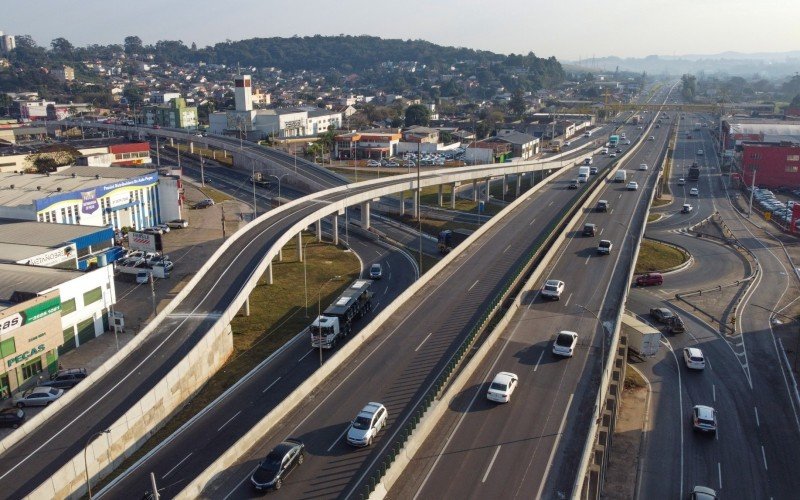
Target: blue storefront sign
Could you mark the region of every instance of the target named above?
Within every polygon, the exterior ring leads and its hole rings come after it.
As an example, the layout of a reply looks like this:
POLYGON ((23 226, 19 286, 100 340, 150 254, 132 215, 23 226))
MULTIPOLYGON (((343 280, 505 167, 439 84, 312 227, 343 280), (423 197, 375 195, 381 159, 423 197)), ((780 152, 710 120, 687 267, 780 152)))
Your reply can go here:
POLYGON ((158 174, 154 171, 153 173, 122 180, 109 184, 83 190, 64 193, 60 193, 40 199, 34 201, 34 205, 37 212, 44 210, 51 206, 61 202, 75 200, 81 202, 81 212, 88 215, 94 213, 99 207, 99 199, 116 189, 129 187, 148 186, 155 184, 158 180, 158 174))

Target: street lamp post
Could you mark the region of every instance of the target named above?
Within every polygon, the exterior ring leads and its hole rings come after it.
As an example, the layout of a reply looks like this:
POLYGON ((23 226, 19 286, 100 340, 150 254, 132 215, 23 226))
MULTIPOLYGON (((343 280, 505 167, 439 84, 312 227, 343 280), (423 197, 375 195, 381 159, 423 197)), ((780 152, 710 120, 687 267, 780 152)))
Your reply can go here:
POLYGON ((279 176, 272 174, 267 175, 270 177, 276 178, 278 182, 278 202, 280 207, 281 199, 281 182, 282 178, 283 178, 289 175, 290 174, 284 174, 280 176, 279 176))
POLYGON ((605 349, 608 333, 605 325, 600 318, 597 313, 590 309, 580 304, 575 304, 580 308, 594 316, 602 329, 601 348, 601 365, 600 372, 602 378, 602 374, 605 364, 605 349))
POLYGON ((95 433, 89 437, 84 448, 84 456, 86 479, 86 483, 88 495, 89 500, 93 499, 92 498, 91 486, 90 481, 88 465, 88 458, 87 456, 88 448, 92 441, 101 435, 110 433, 110 429, 106 429, 95 433))
POLYGON ((321 367, 323 360, 322 333, 320 320, 321 316, 321 292, 326 285, 331 282, 338 280, 342 276, 336 275, 327 280, 318 290, 318 310, 317 321, 319 352, 319 362, 321 367))

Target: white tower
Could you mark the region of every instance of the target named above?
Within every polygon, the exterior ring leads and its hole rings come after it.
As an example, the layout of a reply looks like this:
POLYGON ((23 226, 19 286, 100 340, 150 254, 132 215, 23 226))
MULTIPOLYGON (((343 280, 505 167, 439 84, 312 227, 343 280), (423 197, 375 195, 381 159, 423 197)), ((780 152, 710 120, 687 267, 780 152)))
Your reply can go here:
POLYGON ((235 109, 238 111, 250 111, 253 109, 251 79, 250 75, 240 75, 235 78, 235 109))

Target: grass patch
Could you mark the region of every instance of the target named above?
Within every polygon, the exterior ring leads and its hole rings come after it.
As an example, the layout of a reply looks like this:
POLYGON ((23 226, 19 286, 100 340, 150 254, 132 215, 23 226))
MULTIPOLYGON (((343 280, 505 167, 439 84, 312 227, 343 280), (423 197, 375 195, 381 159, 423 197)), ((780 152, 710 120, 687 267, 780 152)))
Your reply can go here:
POLYGON ((682 264, 688 260, 688 256, 681 251, 673 247, 651 240, 643 240, 641 244, 638 258, 636 263, 635 272, 638 274, 642 273, 666 270, 682 264))
POLYGON ((197 189, 203 193, 206 197, 212 199, 215 203, 219 203, 233 199, 227 194, 207 185, 203 187, 197 185, 197 189))
POLYGON ((250 317, 237 315, 231 323, 233 334, 233 352, 230 359, 172 419, 108 477, 101 484, 106 484, 161 442, 209 404, 271 354, 304 329, 317 314, 318 293, 322 292, 319 301, 324 310, 360 273, 359 260, 350 252, 346 252, 328 243, 317 243, 313 236, 304 234, 303 239, 307 259, 306 268, 308 299, 308 309, 305 304, 304 272, 303 263, 297 260, 297 246, 294 237, 283 249, 284 262, 273 262, 274 283, 268 286, 265 278, 261 279, 250 296, 250 317), (337 275, 341 276, 340 280, 328 282, 330 278, 337 275))
POLYGON ((647 221, 648 223, 657 221, 658 220, 661 218, 661 214, 654 214, 652 213, 648 215, 647 221))
POLYGON ((671 200, 665 199, 654 199, 651 205, 651 206, 656 207, 666 206, 667 205, 671 203, 671 200))
POLYGON ((193 153, 189 153, 189 146, 184 144, 177 144, 177 146, 165 145, 166 148, 174 150, 178 150, 185 155, 200 155, 207 159, 210 159, 222 164, 233 167, 233 156, 225 156, 225 153, 221 150, 217 150, 209 148, 203 148, 196 144, 195 144, 193 153))

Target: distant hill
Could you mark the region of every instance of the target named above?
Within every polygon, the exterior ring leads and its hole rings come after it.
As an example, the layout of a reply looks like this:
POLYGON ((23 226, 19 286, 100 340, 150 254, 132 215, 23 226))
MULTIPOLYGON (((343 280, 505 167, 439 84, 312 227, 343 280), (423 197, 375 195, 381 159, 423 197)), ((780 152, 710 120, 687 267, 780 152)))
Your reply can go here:
POLYGON ((614 56, 565 62, 571 66, 585 70, 612 71, 618 68, 622 71, 645 72, 656 75, 664 74, 677 75, 688 73, 697 74, 703 72, 710 74, 716 73, 749 77, 756 74, 768 78, 779 78, 794 74, 800 69, 800 50, 776 53, 751 53, 725 52, 717 54, 690 54, 675 56, 663 56, 653 55, 642 58, 622 58, 614 56))

